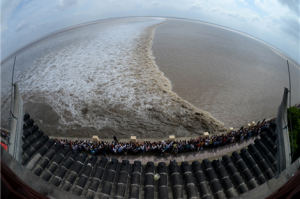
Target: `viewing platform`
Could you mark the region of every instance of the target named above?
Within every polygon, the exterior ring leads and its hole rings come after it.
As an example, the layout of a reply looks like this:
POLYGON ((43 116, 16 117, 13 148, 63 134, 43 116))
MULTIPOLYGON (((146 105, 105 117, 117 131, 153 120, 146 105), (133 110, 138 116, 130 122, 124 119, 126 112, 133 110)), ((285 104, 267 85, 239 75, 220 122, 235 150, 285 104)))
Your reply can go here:
MULTIPOLYGON (((22 164, 34 174, 43 180, 56 187, 71 194, 87 198, 233 198, 255 189, 272 179, 277 169, 277 162, 274 156, 276 152, 273 142, 267 141, 274 138, 268 132, 262 132, 262 138, 252 138, 242 143, 234 143, 215 149, 206 150, 199 152, 180 153, 174 160, 170 162, 170 157, 166 158, 153 156, 116 156, 112 155, 108 157, 90 155, 76 151, 70 151, 69 147, 62 148, 61 143, 55 144, 53 140, 46 135, 33 124, 25 126, 23 135, 24 139, 22 160, 22 164), (159 174, 160 178, 156 181, 154 179, 155 174, 159 174), (236 150, 243 147, 248 147, 242 149, 237 152, 236 150)), ((28 115, 26 115, 26 121, 29 121, 28 115)))
MULTIPOLYGON (((180 153, 176 156, 161 157, 150 155, 121 155, 98 156, 72 149, 68 146, 64 146, 47 135, 36 125, 28 113, 24 117, 20 162, 4 150, 1 150, 1 163, 5 168, 9 168, 30 187, 45 196, 52 198, 70 198, 74 199, 81 198, 96 199, 141 198, 154 199, 181 198, 185 199, 196 198, 214 199, 237 198, 265 198, 290 179, 295 180, 293 176, 300 167, 300 158, 290 165, 287 152, 277 144, 279 140, 286 141, 284 136, 278 134, 278 129, 285 121, 284 117, 278 119, 280 125, 276 124, 264 129, 258 137, 250 137, 242 142, 233 142, 226 145, 200 151, 180 153)), ((280 106, 278 110, 285 109, 284 106, 280 106)), ((95 136, 93 140, 100 140, 95 136)), ((180 138, 170 137, 175 140, 180 138)), ((131 137, 129 141, 136 139, 131 137)), ((282 116, 286 115, 283 110, 282 116)))

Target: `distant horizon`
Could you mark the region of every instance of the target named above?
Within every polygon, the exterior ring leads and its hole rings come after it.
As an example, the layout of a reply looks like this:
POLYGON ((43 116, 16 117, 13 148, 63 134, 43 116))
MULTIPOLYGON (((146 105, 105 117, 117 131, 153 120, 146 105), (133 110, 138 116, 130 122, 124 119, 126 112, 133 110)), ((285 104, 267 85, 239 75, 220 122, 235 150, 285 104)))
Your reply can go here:
POLYGON ((268 42, 254 36, 242 31, 232 28, 222 25, 205 21, 187 18, 176 17, 166 16, 125 16, 123 17, 119 17, 102 19, 81 23, 63 28, 44 35, 24 45, 18 49, 1 60, 1 64, 4 62, 19 51, 20 51, 36 42, 37 42, 45 38, 64 31, 68 30, 72 28, 76 28, 79 26, 91 25, 93 23, 109 20, 115 19, 136 18, 142 17, 143 18, 163 18, 178 19, 199 22, 210 24, 229 29, 241 33, 259 40, 259 41, 271 46, 272 47, 284 54, 284 55, 288 57, 300 68, 300 60, 298 61, 293 58, 285 52, 282 50, 269 43, 268 42))
POLYGON ((142 0, 138 1, 134 0, 123 1, 87 0, 54 0, 50 1, 42 0, 2 0, 1 3, 1 62, 4 61, 14 53, 31 43, 50 34, 69 28, 83 24, 112 19, 117 19, 133 17, 159 17, 173 19, 178 19, 196 21, 215 25, 220 27, 224 27, 247 35, 264 42, 272 47, 283 55, 289 55, 291 61, 298 65, 300 64, 300 33, 299 29, 300 25, 300 15, 299 11, 300 3, 298 0, 232 0, 217 0, 213 1, 197 0, 188 0, 184 2, 177 0, 167 0, 163 1, 151 0, 142 0))

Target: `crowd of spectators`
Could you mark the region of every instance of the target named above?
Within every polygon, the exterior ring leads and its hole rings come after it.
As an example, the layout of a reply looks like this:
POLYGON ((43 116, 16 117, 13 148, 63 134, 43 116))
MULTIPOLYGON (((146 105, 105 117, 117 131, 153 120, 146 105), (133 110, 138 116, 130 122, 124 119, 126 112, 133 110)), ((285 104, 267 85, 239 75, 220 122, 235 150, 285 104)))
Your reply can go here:
POLYGON ((10 133, 7 131, 3 129, 0 129, 1 133, 1 143, 0 143, 5 150, 7 151, 8 147, 7 145, 9 137, 10 137, 10 133), (3 138, 5 139, 2 139, 3 138))
POLYGON ((84 152, 90 153, 96 155, 104 154, 128 155, 126 154, 135 155, 141 153, 143 154, 148 153, 159 155, 166 155, 173 152, 175 156, 179 153, 193 151, 199 151, 203 150, 207 148, 217 148, 233 142, 242 142, 246 139, 248 139, 252 136, 257 136, 267 128, 272 122, 274 126, 275 117, 272 120, 266 121, 264 120, 253 126, 249 126, 248 128, 242 128, 236 131, 231 131, 225 134, 200 137, 196 139, 173 141, 158 141, 154 142, 146 141, 138 141, 137 143, 123 142, 118 141, 114 135, 114 141, 110 142, 100 142, 92 143, 94 142, 80 140, 72 141, 64 139, 55 139, 55 143, 61 143, 63 147, 70 146, 72 150, 78 150, 84 152))
POLYGON ((10 136, 8 131, 1 129, 0 128, 1 133, 1 137, 4 138, 8 139, 10 136))

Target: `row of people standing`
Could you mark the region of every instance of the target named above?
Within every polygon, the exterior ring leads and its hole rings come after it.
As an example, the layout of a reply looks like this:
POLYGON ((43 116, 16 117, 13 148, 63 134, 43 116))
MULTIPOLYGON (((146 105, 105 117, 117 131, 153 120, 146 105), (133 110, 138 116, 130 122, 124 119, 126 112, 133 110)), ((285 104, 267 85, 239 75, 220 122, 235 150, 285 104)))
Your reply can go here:
POLYGON ((200 151, 209 148, 215 148, 234 142, 242 142, 246 139, 248 139, 252 136, 257 136, 260 132, 265 131, 265 128, 269 128, 270 124, 274 125, 275 117, 271 120, 267 121, 263 121, 263 122, 245 129, 241 128, 240 130, 228 132, 227 134, 207 136, 194 139, 187 140, 171 141, 156 141, 152 142, 148 141, 144 141, 135 143, 125 142, 120 142, 114 135, 114 140, 111 142, 98 142, 94 143, 87 141, 79 140, 73 141, 62 139, 61 140, 55 139, 56 142, 60 142, 64 146, 70 146, 74 150, 78 150, 84 152, 90 153, 96 155, 106 154, 125 155, 131 155, 144 154, 148 153, 154 155, 165 155, 173 152, 175 156, 179 153, 194 151, 200 151))

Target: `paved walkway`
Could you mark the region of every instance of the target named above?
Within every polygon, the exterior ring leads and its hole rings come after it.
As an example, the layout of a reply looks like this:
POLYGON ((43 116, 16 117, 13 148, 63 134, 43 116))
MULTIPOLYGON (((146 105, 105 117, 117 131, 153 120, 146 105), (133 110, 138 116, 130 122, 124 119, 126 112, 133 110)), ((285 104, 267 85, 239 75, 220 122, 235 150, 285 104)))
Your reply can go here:
POLYGON ((257 137, 252 137, 248 140, 245 140, 245 141, 241 143, 237 142, 225 145, 226 146, 219 146, 218 148, 208 149, 204 149, 203 151, 180 153, 177 156, 171 155, 167 157, 150 155, 126 155, 128 156, 122 155, 108 155, 109 159, 114 158, 119 160, 120 163, 123 160, 128 160, 132 164, 136 161, 141 161, 142 164, 146 164, 148 162, 153 162, 157 165, 160 162, 164 162, 168 163, 169 162, 171 158, 176 160, 178 162, 188 161, 191 162, 195 160, 199 160, 208 158, 210 160, 222 158, 221 157, 226 154, 231 155, 232 152, 243 148, 248 146, 251 142, 252 144, 257 137))
MULTIPOLYGON (((80 140, 87 141, 93 141, 92 137, 65 137, 49 136, 48 134, 49 138, 56 139, 66 139, 72 141, 80 140)), ((166 141, 170 139, 166 137, 165 138, 137 138, 137 141, 141 142, 145 141, 156 142, 159 140, 164 140, 166 141)), ((204 135, 194 135, 196 136, 184 137, 175 137, 175 141, 186 140, 197 139, 204 135)), ((130 138, 118 138, 118 141, 121 142, 129 143, 131 141, 130 138)), ((112 142, 113 140, 112 136, 111 138, 100 138, 100 141, 107 142, 112 142)), ((209 136, 218 135, 216 134, 210 134, 209 136)))
POLYGON ((6 128, 0 127, 1 129, 6 131, 10 132, 10 130, 6 128))
POLYGON ((5 138, 1 137, 0 140, 2 142, 7 145, 8 145, 8 140, 5 138))
MULTIPOLYGON (((132 164, 136 161, 141 161, 142 164, 146 164, 148 162, 153 162, 157 165, 160 162, 164 162, 169 163, 169 162, 171 158, 176 160, 177 162, 181 162, 186 161, 191 162, 195 160, 209 159, 212 160, 221 158, 222 156, 226 154, 231 155, 232 152, 243 148, 248 146, 251 143, 253 143, 256 137, 252 137, 248 140, 246 139, 245 141, 241 143, 237 142, 231 143, 224 146, 220 146, 217 148, 209 149, 205 149, 202 151, 180 153, 176 156, 175 157, 172 153, 167 157, 144 154, 146 155, 139 154, 137 155, 107 155, 110 159, 114 158, 119 160, 120 163, 123 160, 128 160, 132 164)), ((68 139, 73 141, 78 139, 79 138, 63 137, 65 138, 59 137, 55 137, 56 138, 61 139, 68 139)), ((190 137, 183 137, 179 138, 176 138, 176 140, 189 140, 192 138, 190 137)), ((123 142, 127 142, 131 140, 127 139, 120 139, 119 141, 123 142)), ((102 139, 102 141, 110 141, 113 139, 102 139)), ((91 138, 87 138, 84 140, 88 140, 91 141, 91 138)), ((1 138, 4 142, 8 140, 1 138)), ((54 137, 54 136, 49 136, 50 138, 54 138, 54 137)), ((139 139, 139 141, 143 141, 143 139, 139 139)), ((150 140, 148 139, 144 139, 148 141, 150 140)), ((155 140, 154 137, 153 140, 155 140)))

